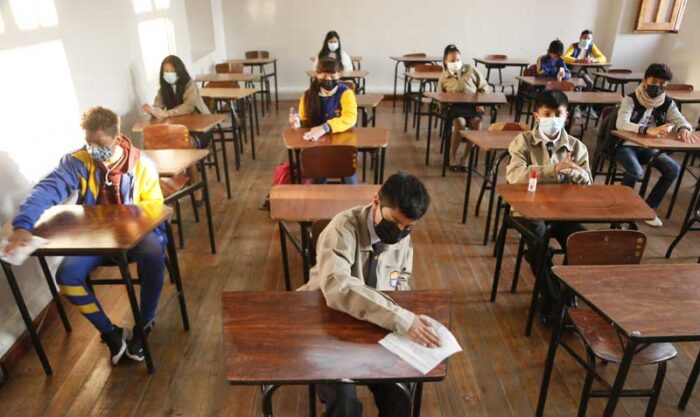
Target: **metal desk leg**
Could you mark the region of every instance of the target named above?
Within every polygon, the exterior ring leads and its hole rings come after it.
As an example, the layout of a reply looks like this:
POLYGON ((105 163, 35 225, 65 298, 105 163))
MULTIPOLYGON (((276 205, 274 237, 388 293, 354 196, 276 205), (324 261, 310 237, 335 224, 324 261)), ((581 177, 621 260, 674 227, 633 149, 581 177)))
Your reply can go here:
POLYGON ((316 417, 316 390, 315 385, 311 384, 308 388, 309 406, 309 417, 316 417))
POLYGON ((253 161, 256 159, 255 142, 254 119, 255 107, 253 107, 251 98, 245 98, 243 105, 244 109, 248 104, 249 109, 247 110, 250 121, 251 144, 252 156, 253 161))
POLYGON ((380 158, 381 160, 379 166, 380 173, 379 174, 379 180, 378 184, 382 184, 384 180, 385 162, 386 152, 386 148, 381 148, 380 151, 380 158))
POLYGON ((300 150, 295 148, 294 152, 295 158, 296 160, 295 165, 297 176, 297 182, 298 184, 302 184, 303 180, 301 167, 300 160, 300 150))
POLYGON ((525 334, 528 338, 531 333, 534 317, 537 307, 540 290, 546 283, 543 282, 545 278, 544 273, 547 267, 546 263, 548 247, 551 234, 551 222, 546 228, 544 235, 540 243, 542 252, 541 255, 540 264, 535 279, 527 321, 525 334))
POLYGON ((497 294, 498 286, 502 264, 504 248, 508 225, 508 218, 510 206, 506 204, 504 219, 498 239, 494 247, 495 255, 497 259, 494 274, 490 298, 490 302, 495 302, 497 294))
POLYGON ((634 339, 630 339, 624 351, 624 354, 617 373, 604 413, 604 417, 612 417, 613 415, 623 388, 624 382, 626 378, 636 349, 637 343, 634 339))
POLYGON ((279 111, 278 91, 278 83, 277 66, 277 62, 276 59, 273 63, 274 76, 275 80, 275 97, 276 111, 279 111))
POLYGON ((301 234, 301 250, 304 278, 304 283, 307 283, 309 281, 310 261, 310 245, 309 232, 308 228, 309 224, 305 222, 300 222, 301 234))
POLYGON ((263 417, 273 417, 272 402, 272 396, 279 387, 279 385, 261 385, 261 398, 263 417))
POLYGON ((200 161, 200 166, 202 173, 202 183, 203 195, 205 206, 205 211, 207 219, 209 236, 210 240, 210 246, 212 254, 216 254, 216 246, 214 230, 211 209, 210 197, 209 193, 207 177, 204 167, 203 161, 200 161))
POLYGON ((0 261, 8 282, 9 286, 28 332, 35 350, 40 360, 45 373, 48 376, 52 375, 52 369, 43 348, 23 298, 10 265, 2 261, 0 261))
POLYGON ((141 316, 128 264, 127 255, 125 251, 121 251, 117 257, 117 263, 124 283, 126 287, 129 300, 135 324, 134 328, 136 333, 135 336, 140 338, 143 345, 145 360, 148 372, 149 373, 154 373, 154 367, 149 347, 144 332, 144 326, 145 324, 141 316))
POLYGON ((291 149, 287 149, 288 163, 289 165, 290 175, 292 179, 292 182, 294 182, 296 177, 296 166, 294 165, 294 161, 293 150, 291 149))
POLYGON ((171 268, 168 270, 171 275, 171 281, 174 281, 178 294, 178 298, 181 314, 184 330, 188 331, 190 327, 184 292, 179 265, 176 248, 174 244, 172 229, 170 224, 168 221, 165 222, 168 241, 166 249, 168 253, 168 256, 171 268))
POLYGON ((666 216, 666 218, 670 218, 673 210, 678 193, 688 164, 690 159, 691 153, 685 151, 684 157, 679 175, 676 180, 676 184, 671 199, 666 216))
POLYGON ((283 267, 284 278, 285 288, 286 291, 291 291, 291 282, 289 268, 288 252, 287 250, 286 237, 287 229, 285 224, 280 220, 278 222, 280 237, 281 251, 283 267))
POLYGON ((654 161, 658 158, 666 152, 658 151, 651 157, 645 169, 645 172, 640 189, 640 197, 644 198, 651 176, 651 171, 653 167, 654 161))
POLYGON ((58 311, 61 321, 66 332, 70 333, 72 329, 67 317, 64 309, 50 270, 44 256, 38 256, 41 268, 52 296, 55 306, 58 311))
MULTIPOLYGON (((228 165, 228 161, 226 148, 223 133, 219 125, 217 125, 222 138, 222 149, 223 165, 225 181, 226 188, 228 200, 232 198, 230 179, 230 175, 228 165)), ((212 140, 215 145, 216 142, 212 135, 212 140)), ((214 150, 216 153, 216 149, 214 145, 214 150)))
POLYGON ((376 106, 374 107, 372 107, 372 118, 371 116, 372 122, 372 127, 376 127, 376 106))
POLYGON ((690 375, 681 397, 677 406, 681 410, 685 410, 686 407, 693 390, 698 377, 700 373, 700 352, 691 371, 690 375))
POLYGON ((473 145, 469 150, 469 154, 467 174, 467 178, 463 209, 462 218, 462 222, 464 225, 467 221, 467 215, 468 205, 470 197, 471 184, 472 178, 472 174, 474 167, 475 152, 474 151, 477 145, 473 145))
POLYGON ((413 397, 412 412, 412 417, 420 417, 421 412, 422 400, 422 396, 423 382, 415 382, 415 388, 413 397))
POLYGON ((395 65, 394 74, 394 84, 392 102, 392 106, 394 110, 396 106, 396 94, 397 90, 398 72, 398 67, 400 63, 401 62, 397 60, 395 65))

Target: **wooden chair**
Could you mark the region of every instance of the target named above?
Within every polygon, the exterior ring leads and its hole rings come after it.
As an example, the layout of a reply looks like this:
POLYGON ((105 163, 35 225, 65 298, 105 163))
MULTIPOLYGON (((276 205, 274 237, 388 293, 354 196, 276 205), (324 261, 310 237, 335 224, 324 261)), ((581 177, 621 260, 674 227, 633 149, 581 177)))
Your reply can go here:
MULTIPOLYGON (((598 313, 586 307, 568 308, 567 318, 573 325, 575 332, 585 347, 587 358, 581 358, 575 350, 565 342, 560 339, 559 344, 576 359, 587 371, 578 412, 579 417, 585 416, 589 399, 593 397, 608 397, 612 386, 595 370, 596 361, 620 363, 624 353, 623 343, 615 328, 598 313), (591 390, 594 378, 604 386, 605 390, 591 390)), ((624 230, 598 230, 573 233, 567 240, 567 260, 569 265, 608 265, 639 264, 647 242, 646 235, 638 231, 624 230)), ((666 369, 666 363, 678 354, 671 343, 656 343, 641 347, 632 360, 632 365, 642 366, 647 365, 657 365, 657 373, 653 387, 649 390, 623 390, 620 396, 648 396, 649 400, 646 412, 647 417, 653 416, 663 383, 666 369)))
MULTIPOLYGON (((407 107, 409 103, 406 99, 406 96, 408 88, 408 81, 402 74, 399 78, 403 78, 404 82, 404 87, 403 92, 404 96, 403 109, 404 111, 408 111, 407 107)), ((420 58, 427 57, 427 53, 410 53, 402 55, 405 58, 420 58)), ((415 63, 403 62, 404 68, 404 72, 409 72, 414 71, 415 66, 420 64, 415 63)))
MULTIPOLYGON (((603 80, 601 89, 609 91, 617 92, 622 85, 622 93, 624 97, 624 83, 611 80, 603 78, 603 80), (605 85, 606 81, 609 85, 606 89, 605 85)), ((631 69, 615 68, 613 69, 609 69, 606 73, 613 74, 628 74, 633 72, 631 69)))
POLYGON ((574 91, 575 87, 573 83, 568 81, 556 81, 552 80, 554 81, 548 81, 545 88, 547 90, 559 90, 565 92, 569 92, 574 91))
MULTIPOLYGON (((439 111, 436 109, 432 99, 423 96, 422 92, 429 91, 436 91, 437 87, 437 82, 427 82, 421 81, 419 91, 407 98, 412 101, 415 105, 413 117, 413 125, 416 129, 416 140, 419 139, 421 120, 421 116, 429 116, 428 135, 430 135, 433 127, 432 118, 436 117, 435 122, 444 119, 439 111), (423 104, 427 105, 427 111, 422 112, 423 104), (427 91, 425 87, 427 84, 427 91)), ((442 73, 443 67, 439 65, 431 64, 418 64, 414 66, 414 72, 438 73, 442 73)))
MULTIPOLYGON (((257 65, 261 74, 261 90, 255 94, 260 94, 262 102, 261 104, 262 110, 262 115, 265 116, 265 109, 268 109, 271 102, 271 91, 269 79, 273 74, 266 74, 265 65, 257 65)), ((245 52, 245 59, 265 59, 270 57, 269 51, 263 50, 251 50, 245 52)))
MULTIPOLYGON (((247 143, 247 136, 243 134, 244 128, 242 120, 238 120, 238 115, 235 120, 231 120, 230 114, 231 114, 228 102, 216 100, 209 97, 204 97, 203 101, 212 113, 220 113, 226 115, 226 120, 220 124, 221 142, 221 146, 225 146, 226 142, 233 142, 237 152, 244 153, 243 143, 247 143), (226 137, 228 133, 232 134, 230 138, 226 137)), ((237 81, 212 81, 204 84, 204 88, 241 88, 237 81)), ((219 178, 218 153, 215 146, 212 150, 212 155, 214 159, 214 165, 216 166, 217 180, 219 178)), ((233 66, 227 66, 228 73, 234 73, 233 66)), ((238 158, 236 156, 236 170, 240 169, 238 158)), ((238 73, 242 73, 242 65, 238 64, 241 71, 238 73)), ((219 65, 229 65, 227 64, 216 64, 219 65)), ((234 113, 236 114, 234 106, 234 113)))
MULTIPOLYGON (((507 87, 511 88, 511 96, 515 96, 515 87, 513 83, 509 82, 503 83, 502 70, 507 67, 504 65, 496 65, 490 64, 487 68, 487 72, 486 77, 488 81, 490 79, 490 75, 491 69, 498 69, 499 84, 489 82, 489 84, 492 88, 495 93, 496 91, 496 87, 501 87, 501 92, 505 93, 505 88, 507 87)), ((503 54, 490 54, 485 56, 485 59, 495 61, 502 60, 504 61, 508 59, 508 56, 503 54)))
POLYGON ((355 94, 356 92, 356 85, 353 81, 349 80, 344 80, 340 81, 340 83, 345 85, 351 89, 355 94))
POLYGON ((315 265, 317 262, 316 258, 317 254, 316 248, 318 239, 321 233, 329 223, 330 223, 331 219, 320 219, 322 220, 317 220, 312 223, 309 233, 310 233, 310 254, 309 265, 315 265))
POLYGON ((666 87, 666 91, 677 91, 690 92, 694 91, 694 86, 689 84, 668 84, 666 87))
POLYGON ((348 145, 321 145, 303 148, 300 153, 300 159, 301 169, 304 177, 311 179, 338 178, 344 183, 344 177, 348 177, 354 175, 357 167, 357 151, 356 147, 348 145))
MULTIPOLYGON (((524 120, 529 124, 532 111, 532 107, 536 93, 537 93, 538 89, 533 87, 528 86, 520 82, 518 88, 515 103, 515 121, 519 122, 522 114, 525 114, 526 119, 524 120), (527 104, 527 110, 524 110, 525 104, 527 104)), ((523 76, 537 76, 537 66, 534 64, 527 67, 523 72, 523 76)))

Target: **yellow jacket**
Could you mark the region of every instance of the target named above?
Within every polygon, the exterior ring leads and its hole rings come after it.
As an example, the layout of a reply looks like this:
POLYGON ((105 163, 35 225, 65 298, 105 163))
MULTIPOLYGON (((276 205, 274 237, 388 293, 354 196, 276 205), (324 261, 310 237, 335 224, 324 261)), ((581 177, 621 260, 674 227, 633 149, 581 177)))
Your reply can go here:
MULTIPOLYGON (((323 118, 330 128, 333 133, 343 132, 355 126, 357 122, 357 106, 355 94, 349 87, 344 84, 339 84, 332 96, 320 96, 323 118)), ((298 108, 298 113, 303 127, 315 127, 310 125, 309 116, 305 108, 304 101, 305 96, 311 90, 307 90, 307 92, 301 97, 298 108)))
POLYGON ((564 61, 568 64, 576 63, 577 59, 583 58, 589 56, 591 56, 596 59, 598 63, 605 64, 607 60, 606 56, 599 50, 595 44, 592 44, 582 57, 579 55, 580 47, 578 41, 577 43, 571 44, 565 52, 563 56, 564 61))

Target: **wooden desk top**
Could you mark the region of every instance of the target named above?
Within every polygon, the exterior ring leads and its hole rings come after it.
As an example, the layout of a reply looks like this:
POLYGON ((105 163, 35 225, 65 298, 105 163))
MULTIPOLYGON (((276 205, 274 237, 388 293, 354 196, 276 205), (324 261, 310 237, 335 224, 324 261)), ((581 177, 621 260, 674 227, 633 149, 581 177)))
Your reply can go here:
POLYGON ((261 78, 261 74, 256 72, 252 73, 227 73, 205 74, 197 75, 195 79, 196 82, 248 82, 259 81, 261 78))
POLYGON ((34 255, 55 256, 80 255, 102 255, 132 249, 149 233, 170 217, 172 211, 169 207, 157 204, 140 206, 130 205, 98 205, 94 206, 76 205, 59 205, 46 210, 36 224, 33 234, 49 240, 48 244, 37 250, 34 255))
POLYGON ((515 59, 511 58, 503 59, 488 59, 483 57, 481 58, 473 58, 474 62, 483 64, 487 66, 495 66, 499 65, 506 66, 518 66, 525 67, 529 65, 529 61, 525 59, 515 59))
POLYGON ((218 124, 227 121, 227 115, 223 114, 206 114, 192 113, 192 114, 169 117, 165 119, 159 120, 153 117, 139 119, 132 127, 132 132, 142 132, 145 126, 156 124, 178 124, 186 126, 190 132, 197 133, 204 133, 209 131, 218 124))
POLYGON ((428 92, 423 94, 425 96, 439 102, 449 104, 455 104, 462 103, 478 105, 485 105, 504 104, 508 102, 504 93, 446 93, 428 92))
POLYGON ((390 56, 390 59, 400 62, 411 63, 422 63, 439 62, 443 62, 443 57, 441 56, 412 57, 395 56, 390 56))
MULTIPOLYGON (((553 78, 540 78, 532 76, 516 76, 515 78, 525 84, 530 85, 536 87, 545 87, 549 81, 557 81, 553 78)), ((586 86, 585 81, 582 79, 577 77, 573 77, 568 80, 563 80, 573 83, 576 88, 582 88, 586 86)))
POLYGON ((380 189, 381 185, 360 184, 356 185, 340 184, 287 184, 272 186, 270 193, 270 215, 273 220, 277 220, 301 222, 308 222, 325 219, 331 219, 337 214, 344 210, 363 205, 368 205, 380 189))
POLYGON ((564 92, 568 99, 570 104, 610 104, 618 104, 622 102, 623 97, 617 92, 589 91, 575 91, 571 92, 564 92))
POLYGON ((237 100, 245 98, 254 94, 259 90, 256 88, 207 88, 209 87, 200 89, 200 95, 203 97, 208 97, 216 99, 233 100, 237 100))
POLYGON ((462 130, 460 133, 462 137, 468 140, 475 145, 485 151, 502 151, 507 150, 510 144, 517 136, 524 132, 516 131, 499 131, 477 130, 462 130))
POLYGON ((384 128, 356 127, 344 132, 338 133, 330 133, 325 135, 315 142, 304 140, 302 135, 310 129, 305 128, 293 129, 289 127, 284 129, 282 135, 285 146, 289 149, 299 149, 321 145, 351 145, 361 149, 380 148, 384 148, 388 146, 389 136, 389 130, 384 128))
MULTIPOLYGON (((345 71, 341 73, 341 79, 347 79, 366 78, 369 73, 369 71, 359 70, 361 71, 356 71, 352 70, 354 71, 345 71)), ((311 78, 315 78, 316 72, 310 70, 305 73, 311 78)))
POLYGON ((376 107, 383 99, 385 95, 379 94, 360 94, 356 96, 357 107, 376 107))
POLYGON ((607 222, 640 221, 654 219, 656 214, 632 188, 620 185, 581 185, 559 184, 538 184, 536 191, 532 193, 527 191, 527 184, 501 184, 496 186, 498 194, 521 216, 531 220, 598 222, 607 222))
POLYGON ((277 61, 277 59, 273 57, 267 58, 254 58, 232 59, 225 61, 233 64, 241 64, 246 66, 263 65, 273 63, 277 61))
POLYGON ((620 82, 620 81, 625 82, 641 82, 643 78, 643 72, 621 73, 615 73, 599 71, 600 72, 594 72, 592 75, 601 77, 620 82))
MULTIPOLYGON (((362 56, 350 56, 352 62, 360 62, 364 59, 363 58, 362 56)), ((315 61, 317 57, 315 56, 311 56, 310 59, 311 62, 315 61)))
POLYGON ((145 150, 146 155, 153 160, 158 168, 158 171, 161 176, 172 176, 178 174, 208 156, 210 150, 206 149, 169 149, 165 150, 145 150))
POLYGON ((416 80, 427 81, 438 81, 442 73, 440 72, 405 72, 404 75, 407 78, 411 78, 416 80))
POLYGON ((700 103, 700 90, 696 90, 692 91, 666 91, 666 95, 670 97, 674 100, 680 103, 700 103))
POLYGON ((665 150, 670 151, 674 150, 681 151, 689 151, 700 150, 700 132, 695 131, 691 133, 696 140, 696 143, 688 143, 678 140, 673 132, 671 132, 671 136, 664 138, 657 138, 647 135, 643 135, 632 132, 617 130, 613 130, 611 133, 618 138, 632 142, 642 147, 647 148, 665 150))
MULTIPOLYGON (((380 327, 327 307, 321 291, 263 292, 237 292, 223 292, 222 301, 224 352, 226 367, 226 379, 231 384, 301 384, 348 381, 362 382, 437 381, 445 379, 447 368, 446 360, 425 376, 378 343, 388 332, 380 327)), ((391 297, 402 306, 417 313, 429 315, 449 327, 451 303, 450 292, 443 290, 428 291, 391 291, 391 297)))
POLYGON ((595 266, 555 266, 552 271, 583 299, 629 337, 640 339, 659 337, 669 340, 700 339, 700 264, 644 264, 640 265, 595 266))
POLYGON ((577 67, 580 68, 607 68, 612 66, 612 64, 610 63, 603 63, 583 62, 578 62, 574 63, 567 63, 567 66, 571 68, 577 67))

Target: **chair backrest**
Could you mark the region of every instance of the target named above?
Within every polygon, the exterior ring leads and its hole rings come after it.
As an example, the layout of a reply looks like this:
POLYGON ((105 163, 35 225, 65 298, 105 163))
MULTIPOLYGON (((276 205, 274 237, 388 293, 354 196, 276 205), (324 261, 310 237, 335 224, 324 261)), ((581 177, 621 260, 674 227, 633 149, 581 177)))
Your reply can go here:
POLYGON ((536 64, 532 64, 525 69, 523 73, 523 76, 535 76, 537 73, 537 66, 536 64))
POLYGON ((574 91, 575 87, 573 83, 568 81, 548 81, 545 88, 547 90, 573 91, 574 91))
POLYGON ((505 60, 508 58, 507 55, 499 54, 488 54, 490 55, 486 55, 485 59, 490 60, 505 60))
POLYGON ((191 148, 188 129, 185 125, 171 124, 154 124, 143 127, 143 135, 144 149, 187 149, 191 148))
POLYGON ((215 65, 215 72, 218 73, 229 73, 230 71, 230 67, 229 63, 225 63, 220 63, 215 65))
POLYGON ((618 68, 614 69, 610 69, 606 72, 613 73, 630 73, 634 72, 630 69, 621 69, 618 68))
MULTIPOLYGON (((212 82, 207 82, 202 86, 205 88, 240 88, 240 86, 237 82, 233 81, 210 81, 212 82)), ((213 113, 217 112, 216 104, 216 100, 210 97, 202 97, 203 101, 209 110, 213 113)), ((228 103, 223 101, 220 108, 223 113, 228 112, 228 103)))
POLYGON ((344 80, 340 82, 347 86, 354 92, 356 92, 356 84, 352 81, 348 80, 344 80))
POLYGON ((489 125, 488 130, 491 131, 529 131, 530 127, 527 123, 519 122, 497 122, 489 125))
MULTIPOLYGON (((405 54, 402 56, 406 58, 417 57, 421 58, 423 57, 427 57, 427 55, 428 54, 420 52, 422 53, 413 53, 405 54)), ((404 62, 404 66, 407 71, 409 71, 417 65, 420 65, 416 63, 412 63, 404 62)))
POLYGON ((441 72, 443 71, 443 67, 439 65, 431 64, 417 64, 413 67, 415 72, 441 72))
POLYGON ((330 219, 320 219, 322 220, 317 220, 312 223, 310 231, 311 240, 311 244, 314 249, 314 252, 317 246, 317 242, 320 235, 325 228, 330 222, 330 219))
POLYGON ((693 85, 687 84, 668 84, 666 87, 666 91, 685 91, 690 92, 694 91, 694 89, 693 85))
POLYGON ((595 231, 584 231, 571 234, 567 241, 567 259, 568 265, 614 265, 639 264, 643 255, 646 246, 647 238, 644 233, 632 230, 597 230, 595 231))
POLYGON ((357 151, 356 147, 348 145, 320 145, 301 149, 300 155, 302 174, 307 178, 341 178, 351 176, 355 173, 357 165, 357 151))
POLYGON ((255 50, 253 51, 246 51, 245 53, 245 57, 246 59, 265 58, 269 58, 270 54, 269 55, 269 51, 259 50, 255 50))

